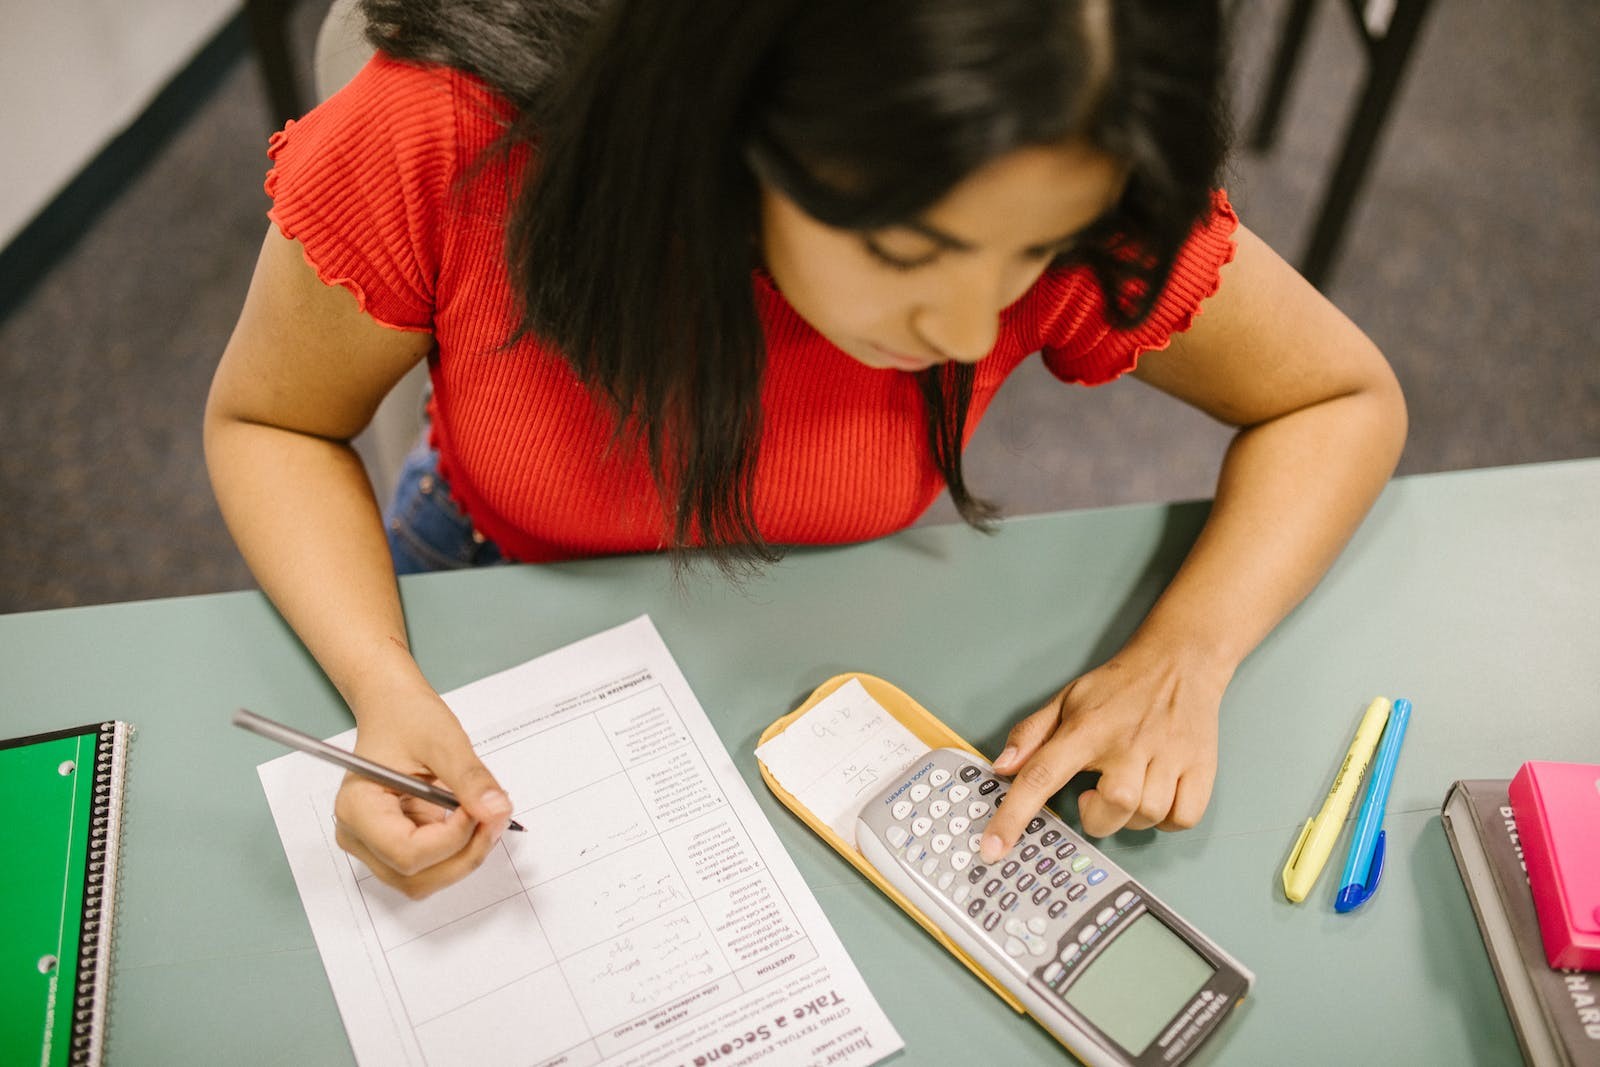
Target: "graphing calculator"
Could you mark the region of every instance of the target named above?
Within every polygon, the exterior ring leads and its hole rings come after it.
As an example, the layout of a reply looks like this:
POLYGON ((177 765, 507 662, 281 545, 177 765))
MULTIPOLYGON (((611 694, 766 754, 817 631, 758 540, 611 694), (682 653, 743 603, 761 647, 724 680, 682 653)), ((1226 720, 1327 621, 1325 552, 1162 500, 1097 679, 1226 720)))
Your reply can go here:
POLYGON ((1032 819, 1015 847, 996 864, 983 864, 978 847, 985 825, 1005 797, 1010 781, 995 774, 990 764, 961 749, 943 748, 929 752, 865 805, 857 822, 857 846, 864 857, 898 890, 1009 991, 1071 1052, 1093 1067, 1178 1065, 1213 1033, 1255 980, 1251 973, 1048 810, 1032 819))

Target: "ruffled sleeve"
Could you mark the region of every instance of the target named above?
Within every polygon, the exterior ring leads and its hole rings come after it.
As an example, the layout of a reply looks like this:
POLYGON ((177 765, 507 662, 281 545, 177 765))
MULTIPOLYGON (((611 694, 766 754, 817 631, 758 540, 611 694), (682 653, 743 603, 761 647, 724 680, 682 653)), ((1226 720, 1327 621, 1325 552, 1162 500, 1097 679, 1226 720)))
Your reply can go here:
POLYGON ((425 332, 432 328, 441 245, 449 233, 447 213, 456 164, 456 132, 452 80, 445 70, 402 63, 379 53, 342 90, 270 138, 268 154, 273 164, 264 185, 274 204, 268 214, 282 234, 303 244, 306 259, 325 283, 345 286, 354 294, 363 311, 387 327, 425 332))
MULTIPOLYGON (((1200 311, 1201 304, 1219 289, 1221 269, 1234 258, 1235 246, 1233 236, 1239 221, 1224 192, 1214 192, 1212 212, 1197 225, 1179 252, 1168 281, 1153 310, 1141 324, 1125 331, 1106 324, 1103 297, 1085 270, 1074 271, 1054 284, 1074 289, 1076 312, 1057 315, 1046 331, 1041 348, 1044 361, 1053 374, 1064 381, 1088 385, 1104 384, 1135 368, 1141 352, 1166 348, 1173 336, 1188 329, 1200 311)), ((1052 283, 1048 276, 1040 284, 1052 283)))

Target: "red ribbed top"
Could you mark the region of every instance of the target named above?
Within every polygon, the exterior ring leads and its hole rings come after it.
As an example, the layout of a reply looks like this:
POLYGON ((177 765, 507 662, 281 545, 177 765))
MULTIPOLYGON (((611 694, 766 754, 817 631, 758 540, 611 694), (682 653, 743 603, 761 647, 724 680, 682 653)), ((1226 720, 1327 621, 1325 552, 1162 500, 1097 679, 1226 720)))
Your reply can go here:
MULTIPOLYGON (((503 252, 503 223, 525 154, 468 171, 502 130, 511 108, 473 77, 454 70, 405 64, 379 54, 344 90, 271 138, 266 189, 275 201, 269 214, 286 236, 302 242, 308 260, 325 282, 350 288, 367 314, 392 328, 432 332, 436 342, 431 413, 442 473, 475 526, 513 559, 539 561, 660 549, 668 524, 643 455, 611 449, 611 419, 558 354, 530 340, 504 351, 516 315, 503 252)), ((752 277, 768 352, 753 510, 760 530, 772 544, 838 543, 874 538, 910 525, 944 488, 926 443, 921 396, 911 374, 866 368, 825 340, 795 312, 762 272, 752 277)), ((1155 312, 1138 328, 1123 332, 1106 326, 1100 291, 1086 269, 1051 270, 1003 314, 999 341, 979 366, 968 425, 969 436, 1007 375, 1036 350, 1057 378, 1099 385, 1133 368, 1141 351, 1163 347, 1189 324, 1233 253, 1234 212, 1219 191, 1214 213, 1190 236, 1155 312)))

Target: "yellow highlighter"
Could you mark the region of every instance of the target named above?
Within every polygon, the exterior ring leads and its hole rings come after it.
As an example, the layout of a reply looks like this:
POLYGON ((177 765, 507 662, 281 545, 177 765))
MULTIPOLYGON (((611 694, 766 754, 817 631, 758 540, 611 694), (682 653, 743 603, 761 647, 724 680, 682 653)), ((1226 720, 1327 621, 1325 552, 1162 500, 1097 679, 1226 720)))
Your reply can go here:
POLYGON ((1372 758, 1390 711, 1390 700, 1381 697, 1373 700, 1364 713, 1338 775, 1317 816, 1307 821, 1283 870, 1285 895, 1293 902, 1303 901, 1318 878, 1339 836, 1365 770, 1372 758))

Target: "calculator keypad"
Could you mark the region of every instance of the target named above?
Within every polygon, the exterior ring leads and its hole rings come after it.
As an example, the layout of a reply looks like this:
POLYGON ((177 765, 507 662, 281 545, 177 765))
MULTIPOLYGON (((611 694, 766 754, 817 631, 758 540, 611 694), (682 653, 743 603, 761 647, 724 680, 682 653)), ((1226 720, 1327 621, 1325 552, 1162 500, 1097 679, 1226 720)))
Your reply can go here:
POLYGON ((1023 971, 1059 979, 1089 944, 1079 939, 1107 927, 1096 918, 1108 910, 1110 923, 1124 910, 1103 900, 1103 891, 1093 890, 1117 870, 1054 816, 1042 813, 1031 820, 1014 848, 996 864, 984 864, 978 852, 986 822, 1005 797, 1008 782, 956 752, 942 750, 931 754, 938 766, 901 792, 892 804, 862 813, 895 854, 935 896, 947 901, 951 912, 984 931, 990 940, 1023 971))

